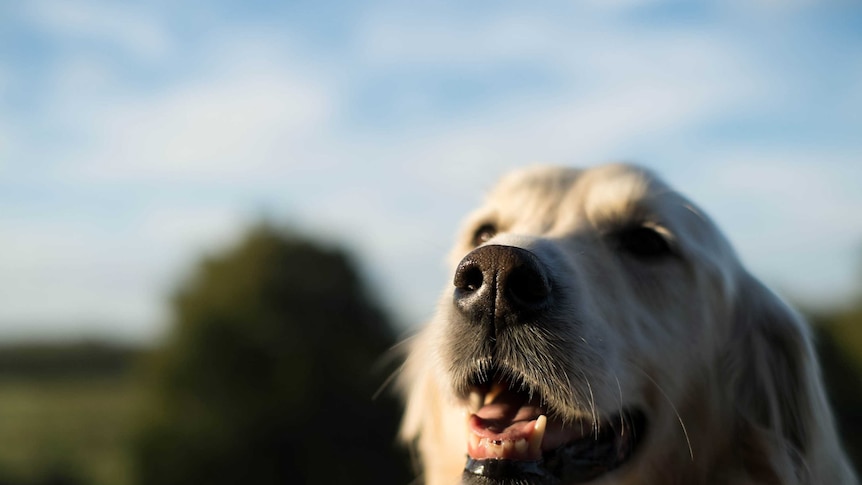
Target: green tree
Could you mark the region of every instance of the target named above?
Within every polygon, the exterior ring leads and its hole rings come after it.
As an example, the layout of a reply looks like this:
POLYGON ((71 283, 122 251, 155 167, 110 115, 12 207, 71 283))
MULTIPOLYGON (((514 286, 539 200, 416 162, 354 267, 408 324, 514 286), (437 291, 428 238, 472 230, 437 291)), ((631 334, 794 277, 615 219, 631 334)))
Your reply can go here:
POLYGON ((174 299, 175 322, 169 339, 150 361, 152 398, 134 447, 135 472, 141 485, 217 484, 408 483, 409 474, 393 440, 400 412, 392 401, 371 399, 386 373, 373 370, 394 339, 382 312, 372 304, 349 259, 340 251, 322 247, 264 224, 252 229, 238 246, 220 255, 206 259, 174 299))
POLYGON ((845 308, 817 314, 810 317, 816 332, 818 352, 825 382, 835 415, 839 431, 844 441, 848 455, 854 461, 857 472, 862 473, 862 286, 853 304, 845 308))
POLYGON ((839 431, 845 444, 848 455, 854 461, 857 471, 862 472, 862 304, 858 307, 812 318, 816 331, 818 352, 825 382, 833 409, 835 413, 839 431))

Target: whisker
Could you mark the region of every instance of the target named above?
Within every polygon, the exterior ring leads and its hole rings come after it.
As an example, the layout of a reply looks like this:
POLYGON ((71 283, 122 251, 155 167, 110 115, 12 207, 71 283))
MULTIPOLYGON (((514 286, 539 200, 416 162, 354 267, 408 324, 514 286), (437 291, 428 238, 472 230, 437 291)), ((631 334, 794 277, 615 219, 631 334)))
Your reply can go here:
MULTIPOLYGON (((624 403, 621 386, 618 375, 614 370, 614 377, 616 381, 619 393, 620 403, 620 409, 622 410, 624 406, 624 403)), ((624 413, 620 412, 620 435, 621 437, 625 435, 624 413)))
POLYGON ((635 369, 639 371, 651 381, 663 396, 670 406, 675 414, 679 422, 684 435, 692 462, 694 462, 693 450, 686 427, 683 420, 676 407, 661 386, 648 374, 642 369, 635 367, 635 369))
POLYGON ((583 372, 581 372, 582 376, 583 376, 588 388, 590 396, 590 406, 592 417, 593 430, 595 434, 596 439, 598 439, 599 429, 599 422, 597 414, 594 396, 591 384, 587 375, 583 372))
POLYGON ((387 367, 391 365, 397 360, 401 360, 401 362, 386 378, 372 395, 372 401, 376 400, 389 385, 393 382, 406 366, 406 360, 404 360, 408 352, 408 347, 415 337, 415 335, 402 340, 389 348, 386 352, 377 359, 375 366, 377 370, 382 371, 387 367))
POLYGON ((373 394, 371 398, 374 402, 382 393, 394 380, 403 370, 406 364, 402 364, 396 369, 389 374, 389 375, 373 394))

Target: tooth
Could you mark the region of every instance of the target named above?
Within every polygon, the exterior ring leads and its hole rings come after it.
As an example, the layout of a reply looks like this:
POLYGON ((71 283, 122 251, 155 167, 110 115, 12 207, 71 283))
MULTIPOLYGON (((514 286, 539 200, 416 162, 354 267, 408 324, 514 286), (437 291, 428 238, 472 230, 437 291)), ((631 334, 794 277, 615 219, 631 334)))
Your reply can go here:
POLYGON ((514 443, 515 449, 517 453, 518 458, 522 459, 529 458, 528 453, 529 449, 529 445, 526 439, 520 439, 514 443))
POLYGON ((536 459, 541 458, 541 447, 547 424, 547 417, 544 415, 540 415, 535 424, 533 432, 529 438, 529 453, 531 458, 536 459))
POLYGON ((501 442, 488 439, 483 439, 482 442, 490 457, 495 458, 499 458, 503 456, 503 443, 501 442))
POLYGON ((511 446, 512 448, 513 443, 510 441, 506 440, 501 442, 501 457, 506 456, 510 456, 511 446))
POLYGON ((468 452, 474 452, 479 449, 480 441, 480 437, 474 433, 470 432, 468 437, 469 443, 468 448, 468 452))

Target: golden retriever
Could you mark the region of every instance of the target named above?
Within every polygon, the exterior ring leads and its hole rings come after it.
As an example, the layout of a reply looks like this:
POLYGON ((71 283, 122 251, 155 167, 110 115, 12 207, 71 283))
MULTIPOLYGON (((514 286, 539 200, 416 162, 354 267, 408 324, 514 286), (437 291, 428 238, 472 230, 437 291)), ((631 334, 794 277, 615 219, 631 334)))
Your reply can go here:
POLYGON ((453 281, 446 289, 434 319, 411 340, 400 382, 406 401, 401 437, 415 447, 427 485, 481 484, 485 485, 598 483, 605 484, 857 484, 840 446, 806 326, 793 311, 745 270, 726 239, 701 210, 645 169, 619 164, 583 170, 543 167, 518 171, 504 178, 467 222, 452 253, 453 281))

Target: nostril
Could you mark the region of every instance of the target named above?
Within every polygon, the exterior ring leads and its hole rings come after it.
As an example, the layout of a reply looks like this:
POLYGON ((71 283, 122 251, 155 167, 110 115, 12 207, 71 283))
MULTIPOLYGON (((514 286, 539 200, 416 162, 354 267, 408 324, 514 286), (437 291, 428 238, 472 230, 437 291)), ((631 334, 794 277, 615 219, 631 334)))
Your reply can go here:
POLYGON ((455 274, 454 283, 455 287, 465 292, 474 292, 482 286, 483 282, 483 274, 479 265, 472 261, 466 261, 461 264, 455 274))
POLYGON ((527 250, 511 246, 495 245, 484 245, 470 252, 459 264, 455 272, 453 281, 455 288, 453 294, 453 302, 456 308, 472 322, 496 327, 529 321, 547 309, 552 302, 553 285, 549 273, 537 256, 527 250))
POLYGON ((529 307, 537 307, 542 305, 548 300, 551 290, 550 286, 547 280, 543 275, 530 265, 525 265, 514 268, 509 275, 506 285, 506 296, 511 299, 516 306, 529 307))

